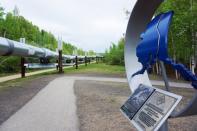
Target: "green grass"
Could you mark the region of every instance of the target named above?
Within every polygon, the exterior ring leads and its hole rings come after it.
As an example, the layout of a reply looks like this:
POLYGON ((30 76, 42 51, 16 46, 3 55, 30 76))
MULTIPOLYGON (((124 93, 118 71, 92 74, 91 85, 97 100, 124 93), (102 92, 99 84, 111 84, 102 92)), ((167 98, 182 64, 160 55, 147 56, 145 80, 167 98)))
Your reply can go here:
POLYGON ((9 76, 10 75, 14 75, 18 73, 0 73, 0 77, 9 76))
POLYGON ((47 72, 43 73, 30 76, 28 76, 24 78, 18 78, 16 79, 3 82, 0 83, 0 91, 6 89, 8 89, 14 87, 18 87, 25 82, 27 82, 34 79, 45 76, 54 74, 58 74, 54 71, 50 71, 52 72, 47 72))
MULTIPOLYGON (((121 76, 125 76, 125 68, 124 66, 112 65, 108 65, 104 63, 100 63, 96 64, 97 63, 92 63, 85 66, 84 64, 79 66, 78 69, 75 69, 75 65, 74 67, 66 68, 64 70, 64 74, 93 74, 98 75, 96 74, 112 75, 121 76)), ((7 83, 8 85, 12 83, 15 83, 16 85, 21 82, 31 79, 39 77, 45 76, 45 75, 58 74, 56 70, 49 72, 47 72, 31 76, 24 78, 20 78, 6 82, 0 83, 0 89, 2 85, 7 83)), ((157 75, 149 74, 149 78, 153 80, 162 80, 162 77, 157 75)), ((12 75, 12 73, 10 74, 5 73, 7 74, 0 74, 0 78, 1 76, 5 76, 12 75)), ((170 81, 181 82, 183 81, 179 80, 170 79, 170 81)), ((29 70, 31 71, 26 71, 29 72, 33 72, 33 70, 29 70)), ((34 71, 36 71, 35 69, 34 71)))
POLYGON ((88 64, 87 66, 83 65, 81 65, 77 68, 79 69, 75 69, 75 67, 71 68, 64 69, 64 73, 66 74, 79 73, 93 73, 91 74, 95 73, 98 74, 96 73, 111 74, 125 74, 125 70, 124 66, 111 65, 107 65, 103 63, 99 63, 99 64, 94 63, 92 64, 88 64))
MULTIPOLYGON (((20 72, 21 71, 16 71, 14 72, 6 72, 8 73, 2 72, 0 73, 0 77, 2 77, 12 75, 19 74, 20 72)), ((42 70, 44 69, 26 69, 26 73, 29 73, 42 70)))
MULTIPOLYGON (((67 68, 64 69, 64 74, 75 74, 79 73, 80 74, 87 73, 98 74, 96 73, 105 74, 112 74, 116 75, 117 74, 121 75, 125 73, 125 69, 124 66, 117 66, 107 65, 103 63, 96 64, 94 63, 92 64, 88 64, 87 66, 83 65, 81 65, 77 68, 79 69, 75 69, 75 67, 67 68)), ((19 86, 23 83, 33 79, 49 75, 59 74, 58 73, 55 69, 54 71, 47 72, 30 76, 24 78, 20 78, 4 82, 0 83, 0 90, 5 89, 5 88, 8 89, 12 87, 19 86)), ((11 75, 10 73, 9 75, 11 75)))

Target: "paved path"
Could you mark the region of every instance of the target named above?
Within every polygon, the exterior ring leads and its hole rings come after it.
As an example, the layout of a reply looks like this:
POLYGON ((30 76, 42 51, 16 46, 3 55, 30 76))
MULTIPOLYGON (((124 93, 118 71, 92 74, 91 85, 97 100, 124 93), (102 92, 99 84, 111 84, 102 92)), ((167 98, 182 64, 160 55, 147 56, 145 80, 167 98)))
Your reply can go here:
POLYGON ((0 126, 0 131, 78 131, 78 119, 76 113, 76 107, 75 102, 76 100, 73 89, 74 80, 68 78, 63 77, 55 79, 51 82, 43 89, 31 100, 24 106, 0 126))
MULTIPOLYGON (((115 78, 93 77, 79 77, 66 76, 55 79, 51 82, 44 88, 31 100, 24 106, 6 121, 0 126, 0 131, 77 131, 79 130, 78 125, 78 118, 76 112, 76 98, 74 94, 74 88, 73 90, 74 81, 77 80, 88 80, 101 81, 122 82, 126 82, 126 79, 120 78, 115 78)), ((161 83, 157 81, 153 81, 153 84, 161 84, 161 83)), ((175 85, 172 86, 176 86, 176 82, 172 84, 175 84, 175 85)))

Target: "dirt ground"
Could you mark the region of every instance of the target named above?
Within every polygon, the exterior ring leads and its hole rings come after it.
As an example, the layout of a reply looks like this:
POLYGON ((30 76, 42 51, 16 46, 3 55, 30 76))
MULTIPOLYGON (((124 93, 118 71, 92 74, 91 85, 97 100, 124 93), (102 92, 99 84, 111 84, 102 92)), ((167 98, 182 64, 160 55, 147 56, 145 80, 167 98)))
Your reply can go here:
MULTIPOLYGON (((80 131, 127 131, 136 130, 129 122, 121 113, 119 109, 121 105, 127 98, 130 94, 130 91, 126 83, 101 82, 93 81, 76 81, 74 86, 76 97, 77 95, 77 111, 79 118, 80 127, 80 131)), ((171 119, 169 121, 169 130, 172 131, 196 131, 197 129, 197 116, 192 116, 194 117, 190 117, 171 119)), ((184 98, 182 102, 178 107, 178 108, 182 108, 182 107, 188 100, 188 98, 192 96, 193 92, 193 90, 187 89, 181 90, 183 89, 173 89, 173 92, 175 92, 179 94, 185 96, 182 98, 184 98)))
POLYGON ((8 83, 9 86, 5 88, 6 87, 1 87, 0 94, 0 124, 1 124, 6 120, 13 114, 18 110, 30 100, 43 88, 51 81, 56 78, 57 78, 57 75, 49 75, 51 76, 47 76, 35 78, 30 80, 26 80, 26 81, 19 84, 14 84, 16 85, 10 84, 8 83))

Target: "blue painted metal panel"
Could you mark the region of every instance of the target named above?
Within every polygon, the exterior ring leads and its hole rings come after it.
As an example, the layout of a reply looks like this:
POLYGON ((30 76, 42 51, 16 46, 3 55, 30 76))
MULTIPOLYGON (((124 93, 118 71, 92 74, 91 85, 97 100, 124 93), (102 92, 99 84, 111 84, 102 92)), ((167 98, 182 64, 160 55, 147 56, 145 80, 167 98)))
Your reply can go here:
POLYGON ((146 69, 150 69, 148 68, 155 63, 157 59, 164 62, 164 63, 169 64, 182 75, 185 80, 192 81, 192 86, 197 89, 197 76, 195 75, 188 69, 182 64, 178 63, 178 64, 170 58, 169 59, 168 52, 168 32, 170 24, 172 20, 173 14, 174 14, 173 11, 169 11, 169 12, 159 14, 148 24, 146 30, 141 35, 141 40, 136 49, 136 54, 138 58, 138 60, 142 65, 142 69, 133 74, 132 77, 139 74, 143 74, 146 69))

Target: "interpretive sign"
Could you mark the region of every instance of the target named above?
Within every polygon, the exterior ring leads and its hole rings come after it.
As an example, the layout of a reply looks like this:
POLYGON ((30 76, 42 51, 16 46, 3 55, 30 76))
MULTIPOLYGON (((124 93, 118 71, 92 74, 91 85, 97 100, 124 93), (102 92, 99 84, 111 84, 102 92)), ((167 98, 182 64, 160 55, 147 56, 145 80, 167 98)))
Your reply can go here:
POLYGON ((182 97, 178 95, 159 89, 151 87, 146 86, 141 84, 136 90, 122 106, 121 108, 121 112, 125 115, 138 130, 143 131, 147 131, 158 130, 168 117, 180 101, 182 97))

